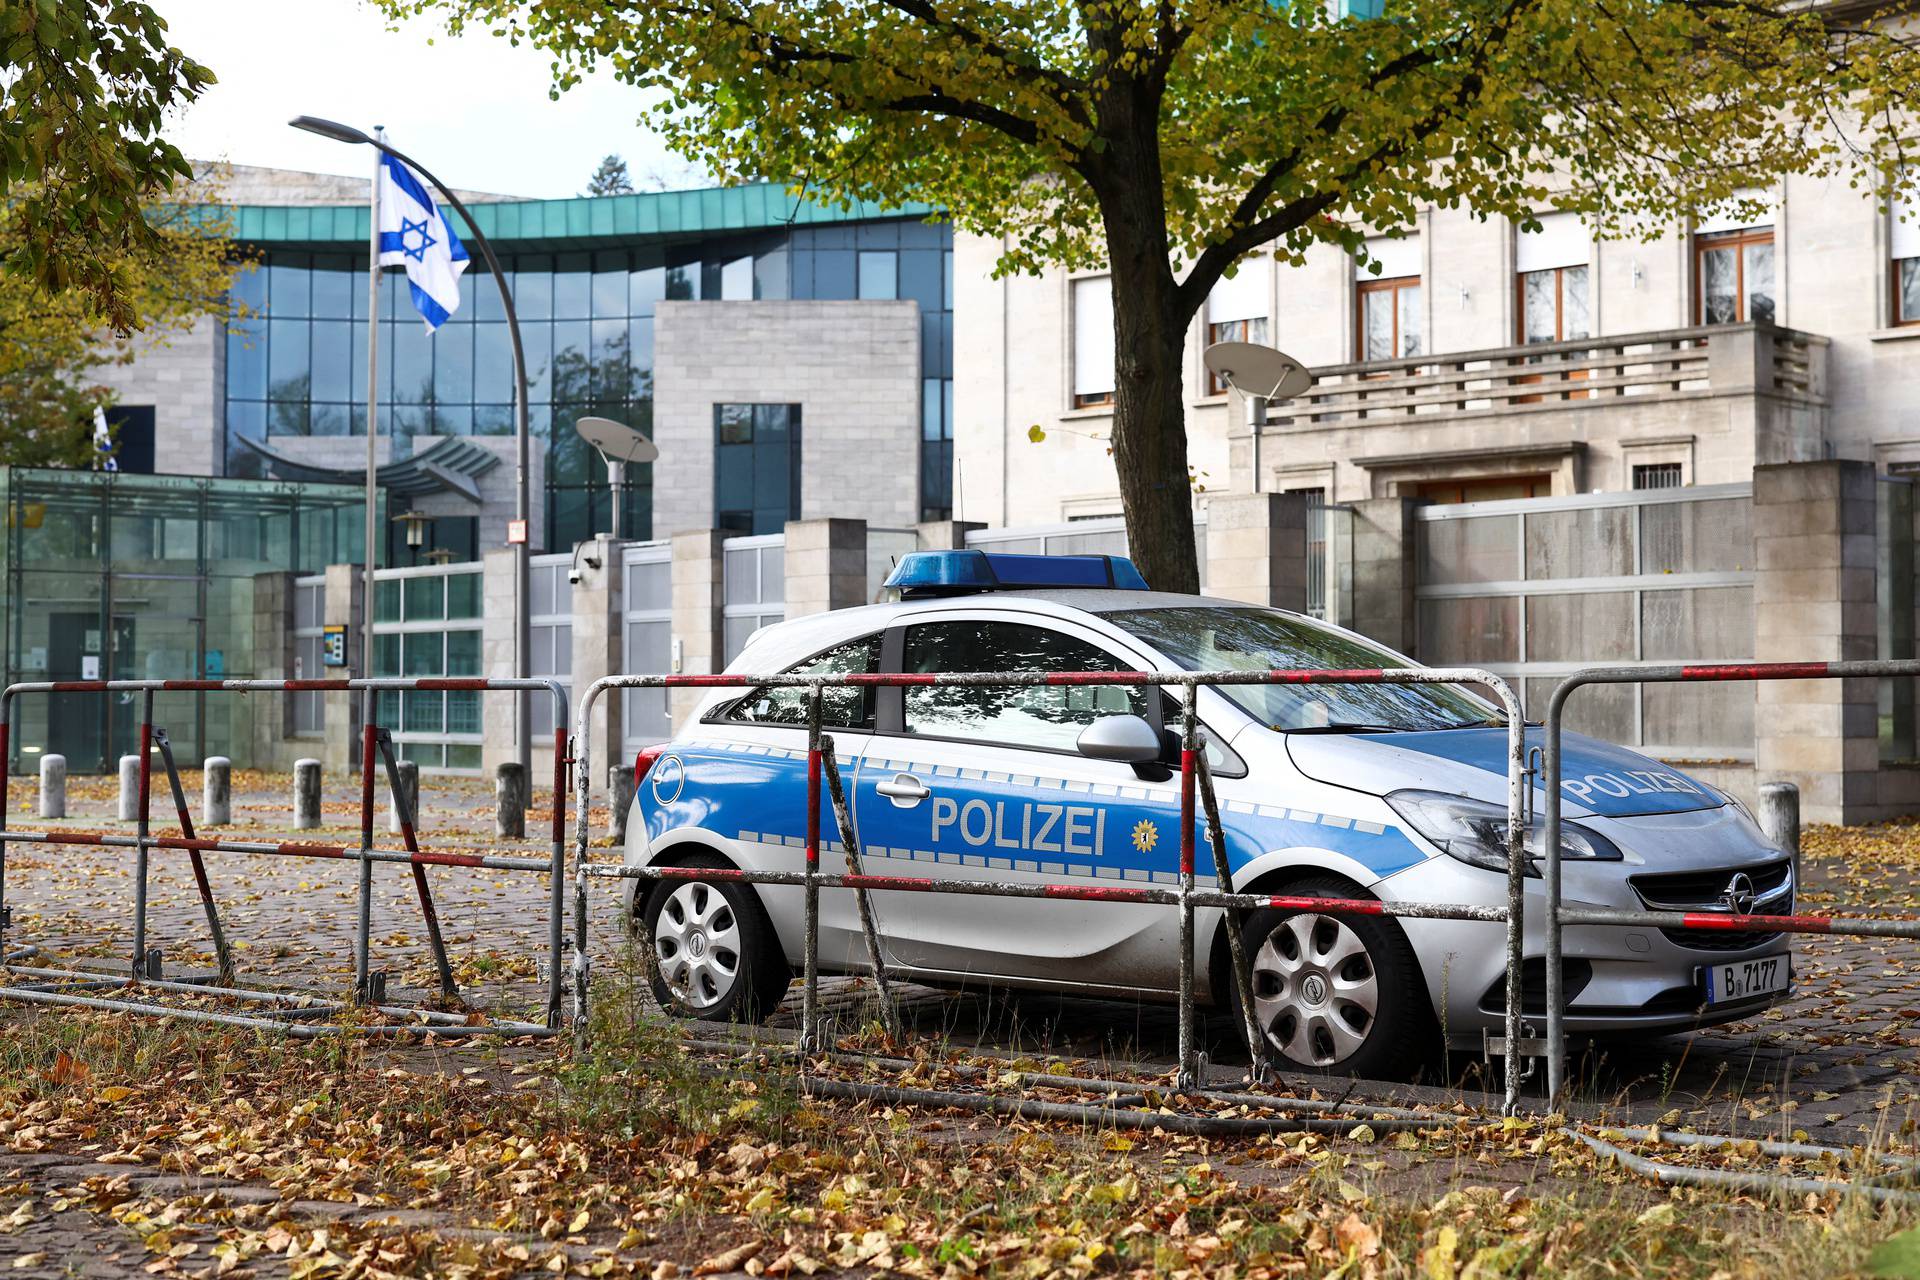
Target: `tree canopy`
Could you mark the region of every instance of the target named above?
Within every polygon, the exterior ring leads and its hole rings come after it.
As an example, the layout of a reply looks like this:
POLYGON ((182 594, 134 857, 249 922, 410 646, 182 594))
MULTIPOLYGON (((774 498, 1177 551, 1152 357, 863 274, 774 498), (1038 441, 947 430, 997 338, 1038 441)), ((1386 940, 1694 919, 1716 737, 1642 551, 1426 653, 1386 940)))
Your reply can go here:
POLYGON ((1526 220, 1547 209, 1578 210, 1606 235, 1651 229, 1790 173, 1830 174, 1886 191, 1920 84, 1920 55, 1904 5, 1783 0, 1383 0, 1293 0, 828 0, 803 5, 732 0, 381 0, 392 13, 441 12, 455 31, 475 26, 552 51, 560 89, 599 63, 660 99, 652 121, 680 152, 724 175, 761 174, 828 201, 930 202, 949 211, 957 226, 1006 239, 1001 271, 1111 267, 1117 365, 1112 448, 1135 555, 1156 587, 1190 590, 1198 581, 1186 483, 1182 340, 1212 286, 1246 254, 1267 246, 1291 262, 1320 242, 1362 252, 1367 233, 1409 226, 1424 207, 1467 205, 1481 215, 1526 220))
POLYGON ((8 271, 26 277, 48 294, 76 290, 107 327, 124 334, 136 323, 136 285, 122 270, 162 244, 161 234, 141 216, 149 199, 192 175, 190 164, 160 133, 167 114, 195 99, 215 77, 167 43, 166 26, 150 5, 134 0, 0 0, 0 180, 0 199, 5 205, 8 271))
MULTIPOLYGON (((117 335, 97 316, 91 296, 77 290, 53 292, 27 276, 0 271, 0 464, 80 467, 94 458, 92 411, 111 397, 92 377, 102 368, 131 362, 140 350, 172 340, 203 316, 228 317, 228 289, 235 271, 253 269, 232 257, 226 217, 211 199, 215 188, 202 186, 195 200, 147 208, 143 220, 148 230, 136 246, 102 254, 101 263, 113 274, 130 333, 117 335)), ((0 227, 0 256, 11 257, 20 247, 14 227, 0 227)))

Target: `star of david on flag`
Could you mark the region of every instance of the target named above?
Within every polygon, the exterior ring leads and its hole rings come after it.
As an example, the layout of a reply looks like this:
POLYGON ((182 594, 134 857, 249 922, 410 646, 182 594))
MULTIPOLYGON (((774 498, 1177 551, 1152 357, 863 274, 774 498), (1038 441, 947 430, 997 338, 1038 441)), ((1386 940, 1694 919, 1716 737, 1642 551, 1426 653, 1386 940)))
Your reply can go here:
POLYGON ((459 280, 469 263, 469 254, 452 227, 444 220, 421 175, 390 154, 383 154, 379 172, 380 266, 403 265, 409 281, 412 299, 430 334, 447 320, 460 303, 459 280))

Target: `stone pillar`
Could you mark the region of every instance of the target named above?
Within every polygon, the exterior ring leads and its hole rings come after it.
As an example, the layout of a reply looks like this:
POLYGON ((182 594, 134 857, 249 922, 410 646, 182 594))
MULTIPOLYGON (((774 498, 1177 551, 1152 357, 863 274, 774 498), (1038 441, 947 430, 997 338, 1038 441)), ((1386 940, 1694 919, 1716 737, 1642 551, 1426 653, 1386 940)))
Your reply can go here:
POLYGON ((867 576, 867 523, 859 519, 830 518, 787 523, 785 528, 784 575, 786 617, 790 619, 868 603, 867 576))
POLYGON ((495 767, 496 804, 495 833, 498 838, 524 839, 526 832, 526 814, 528 795, 526 770, 516 761, 504 761, 495 767))
MULTIPOLYGON (((512 678, 515 674, 515 556, 513 547, 497 547, 482 554, 482 606, 481 675, 490 678, 512 678)), ((482 770, 492 769, 503 761, 519 759, 515 712, 518 700, 514 692, 490 691, 479 694, 482 706, 482 770)), ((541 743, 535 736, 532 758, 536 767, 544 754, 550 762, 551 743, 541 743)), ((528 696, 529 715, 535 698, 550 701, 546 694, 536 692, 528 696)))
MULTIPOLYGON (((40 784, 38 806, 38 816, 43 819, 56 819, 66 817, 67 760, 62 754, 50 753, 42 756, 40 766, 40 784)), ((4 767, 4 762, 0 762, 0 767, 4 767)))
POLYGON ((1261 494, 1217 494, 1208 502, 1206 544, 1208 593, 1213 596, 1299 611, 1306 607, 1307 567, 1307 496, 1302 494, 1261 494))
MULTIPOLYGON (((672 674, 711 674, 723 666, 723 579, 722 546, 725 535, 720 530, 698 530, 674 534, 671 540, 672 674)), ((697 689, 671 689, 668 703, 673 727, 676 731, 704 695, 697 689)))
POLYGON ((305 758, 296 761, 294 767, 293 825, 296 830, 318 829, 321 825, 321 791, 322 767, 319 759, 305 758))
POLYGON ((120 821, 137 821, 139 814, 139 773, 140 757, 136 755, 125 755, 119 758, 118 772, 119 784, 117 815, 120 821))
POLYGON ((1416 530, 1413 500, 1398 497, 1360 500, 1347 505, 1351 508, 1351 628, 1400 652, 1411 653, 1415 642, 1416 530))
MULTIPOLYGON (((364 599, 363 566, 347 564, 328 565, 325 571, 323 624, 347 626, 346 647, 348 666, 319 673, 330 678, 363 676, 363 617, 364 599)), ((360 759, 361 723, 361 693, 327 693, 323 757, 350 775, 358 770, 360 759)))
POLYGON ((968 533, 988 527, 984 522, 945 520, 918 523, 915 528, 918 539, 918 550, 939 550, 966 549, 968 533))
MULTIPOLYGON (((569 714, 578 717, 579 701, 593 681, 624 670, 623 615, 625 610, 623 556, 625 543, 599 534, 579 549, 575 559, 579 581, 572 585, 571 679, 572 697, 569 714)), ((593 706, 588 745, 591 761, 618 761, 624 740, 624 698, 621 689, 605 692, 593 706)))
POLYGON ((231 761, 226 756, 208 757, 203 764, 202 825, 209 827, 227 825, 232 822, 231 797, 231 761))
MULTIPOLYGON (((1870 463, 1844 460, 1757 466, 1753 494, 1755 659, 1761 662, 1872 659, 1877 651, 1875 470, 1870 463)), ((1764 681, 1755 684, 1755 775, 1798 785, 1803 819, 1843 824, 1866 817, 1875 801, 1879 751, 1877 687, 1872 679, 1764 681)))
MULTIPOLYGON (((402 833, 402 799, 417 836, 422 826, 419 802, 419 767, 416 761, 400 759, 395 764, 399 795, 394 794, 393 786, 389 785, 388 824, 389 834, 402 833)), ((383 769, 384 765, 376 764, 376 768, 383 769)))

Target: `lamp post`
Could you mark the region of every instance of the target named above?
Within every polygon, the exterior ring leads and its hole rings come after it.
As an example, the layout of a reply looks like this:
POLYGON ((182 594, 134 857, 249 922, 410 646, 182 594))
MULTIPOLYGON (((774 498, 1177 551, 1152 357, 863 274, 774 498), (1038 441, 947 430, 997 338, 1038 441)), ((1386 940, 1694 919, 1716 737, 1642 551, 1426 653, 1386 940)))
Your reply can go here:
MULTIPOLYGON (((409 166, 427 180, 464 220, 470 236, 497 285, 508 325, 515 367, 516 451, 516 513, 522 536, 515 544, 515 676, 524 680, 530 673, 530 535, 528 381, 524 352, 512 294, 495 253, 460 198, 425 167, 376 136, 337 122, 302 114, 289 122, 291 126, 346 144, 369 145, 409 166)), ((527 690, 515 692, 517 760, 531 778, 531 725, 527 690)), ((367 674, 372 676, 373 545, 370 531, 365 608, 368 612, 367 674)), ((372 527, 373 443, 376 397, 370 384, 368 411, 369 455, 369 531, 372 527)), ((379 275, 377 205, 372 233, 371 273, 379 275)), ((375 333, 370 331, 370 371, 377 342, 375 333)), ((374 199, 378 199, 378 182, 374 182, 374 199)))

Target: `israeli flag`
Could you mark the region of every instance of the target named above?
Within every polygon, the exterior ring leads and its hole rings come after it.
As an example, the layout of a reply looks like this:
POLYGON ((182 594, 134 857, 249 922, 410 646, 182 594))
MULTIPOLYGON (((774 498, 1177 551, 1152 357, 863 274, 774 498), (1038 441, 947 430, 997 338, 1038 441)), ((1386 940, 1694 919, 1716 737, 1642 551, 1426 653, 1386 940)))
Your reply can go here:
POLYGON ((429 334, 445 322, 459 305, 459 278, 469 264, 468 251, 442 216, 421 176, 392 155, 383 153, 379 174, 380 266, 400 265, 405 268, 415 306, 424 319, 429 334))
POLYGON ((95 405, 93 426, 94 470, 99 471, 118 472, 118 461, 113 455, 114 448, 111 431, 105 414, 103 406, 95 405))

